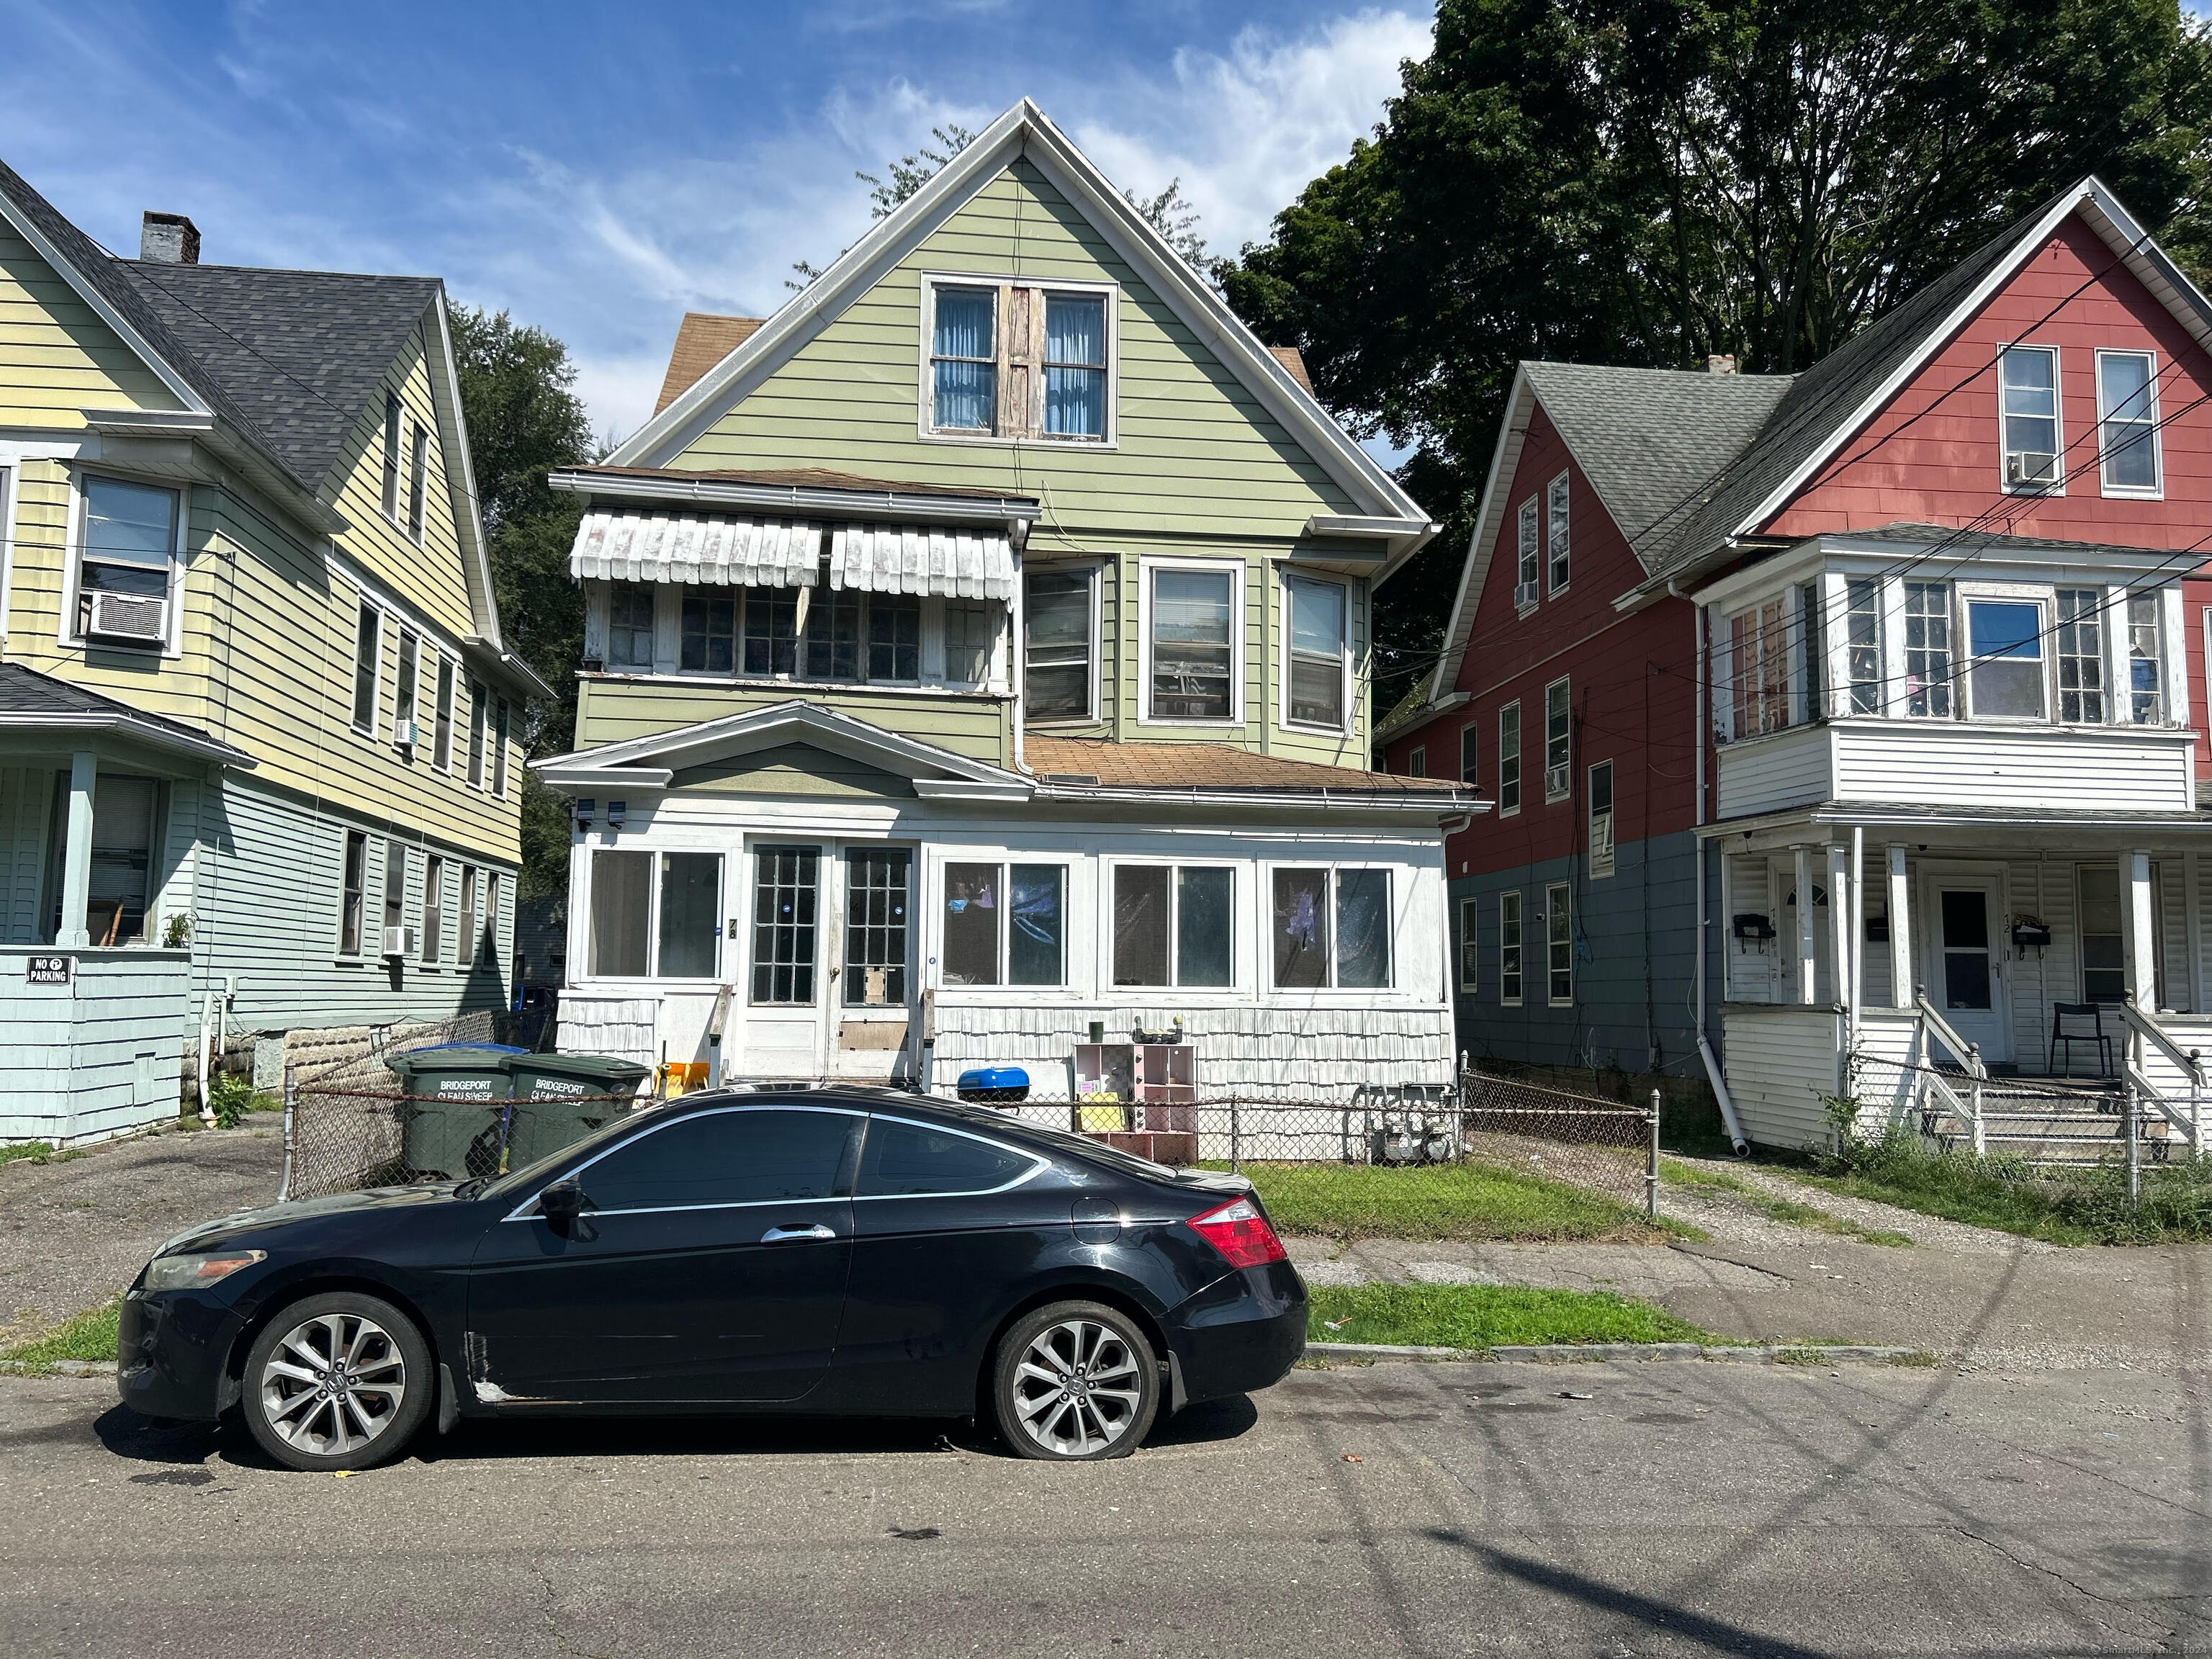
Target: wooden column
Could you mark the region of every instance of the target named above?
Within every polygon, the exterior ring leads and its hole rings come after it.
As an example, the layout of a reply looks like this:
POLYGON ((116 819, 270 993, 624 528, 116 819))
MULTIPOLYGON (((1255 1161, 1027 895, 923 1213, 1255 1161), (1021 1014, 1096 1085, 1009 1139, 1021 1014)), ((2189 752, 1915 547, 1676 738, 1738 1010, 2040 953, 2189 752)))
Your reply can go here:
POLYGON ((72 755, 64 849, 60 926, 55 941, 61 948, 86 947, 91 944, 87 921, 97 757, 93 751, 77 751, 72 755))
POLYGON ((1848 851, 1844 844, 1832 842, 1827 847, 1826 870, 1829 900, 1832 1001, 1849 1006, 1851 953, 1855 943, 1850 924, 1851 913, 1849 893, 1852 883, 1847 867, 1848 851))
POLYGON ((1815 1001, 1817 965, 1814 911, 1811 848, 1801 844, 1794 848, 1797 930, 1797 1003, 1809 1006, 1815 1001))
POLYGON ((1893 843, 1887 846, 1887 901, 1893 1007, 1909 1008, 1913 1005, 1914 989, 1911 943, 1911 920, 1906 861, 1907 848, 1905 844, 1893 843))
POLYGON ((2121 866, 2126 890, 2122 893, 2125 983, 2139 1011, 2150 1017, 2157 1012, 2155 968, 2158 921, 2154 902, 2148 849, 2136 849, 2125 854, 2121 866))

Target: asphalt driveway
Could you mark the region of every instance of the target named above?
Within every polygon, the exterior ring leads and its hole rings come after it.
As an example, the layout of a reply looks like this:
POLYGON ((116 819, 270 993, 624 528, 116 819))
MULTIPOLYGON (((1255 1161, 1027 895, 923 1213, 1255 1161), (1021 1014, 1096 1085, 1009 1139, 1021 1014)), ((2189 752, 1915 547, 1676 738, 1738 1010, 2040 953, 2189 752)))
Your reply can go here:
POLYGON ((1072 1655, 2047 1654, 2212 1652, 2212 1450, 2205 1378, 2113 1371, 1805 1370, 1686 1362, 1575 1366, 1392 1364, 1296 1374, 1267 1395, 1188 1413, 1132 1461, 1072 1468, 1016 1462, 952 1425, 542 1424, 467 1429, 424 1457, 344 1480, 274 1472, 230 1432, 147 1430, 98 1381, 0 1379, 0 1644, 18 1659, 88 1653, 349 1655, 1072 1655))

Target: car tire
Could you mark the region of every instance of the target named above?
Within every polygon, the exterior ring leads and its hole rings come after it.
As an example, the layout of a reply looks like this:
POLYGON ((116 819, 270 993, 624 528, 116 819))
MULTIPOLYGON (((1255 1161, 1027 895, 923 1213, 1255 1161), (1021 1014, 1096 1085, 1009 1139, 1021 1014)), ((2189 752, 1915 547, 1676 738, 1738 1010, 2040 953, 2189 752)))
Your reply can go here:
POLYGON ((1148 1433, 1160 1405, 1160 1367, 1152 1344, 1136 1321, 1117 1309, 1095 1302, 1069 1301, 1038 1308, 1015 1322, 1000 1340, 992 1370, 991 1401, 1000 1433, 1017 1456, 1053 1462, 1101 1461, 1130 1455, 1148 1433))
POLYGON ((242 1378, 241 1408, 252 1437, 268 1455, 289 1468, 309 1473, 362 1469, 399 1455, 422 1426, 435 1399, 436 1375, 428 1345, 412 1320, 396 1306, 364 1292, 338 1291, 309 1297, 283 1307, 270 1318, 248 1351, 242 1378))

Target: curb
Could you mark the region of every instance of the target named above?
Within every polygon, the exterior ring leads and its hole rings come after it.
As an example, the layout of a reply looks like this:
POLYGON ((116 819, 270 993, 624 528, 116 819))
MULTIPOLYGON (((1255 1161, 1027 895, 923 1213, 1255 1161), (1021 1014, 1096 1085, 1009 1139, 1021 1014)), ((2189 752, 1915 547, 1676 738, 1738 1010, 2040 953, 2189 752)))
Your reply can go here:
POLYGON ((1304 1352, 1307 1358, 1331 1359, 1390 1359, 1431 1363, 1588 1363, 1613 1361, 1648 1362, 1693 1360, 1814 1366, 1844 1363, 1899 1364, 1933 1363, 1935 1357, 1923 1348, 1863 1345, 1784 1344, 1711 1346, 1685 1342, 1505 1345, 1483 1349, 1336 1342, 1308 1342, 1304 1352))
POLYGON ((18 1360, 0 1360, 0 1375, 33 1376, 59 1376, 76 1377, 114 1377, 118 1371, 118 1362, 57 1359, 45 1362, 31 1362, 18 1360))

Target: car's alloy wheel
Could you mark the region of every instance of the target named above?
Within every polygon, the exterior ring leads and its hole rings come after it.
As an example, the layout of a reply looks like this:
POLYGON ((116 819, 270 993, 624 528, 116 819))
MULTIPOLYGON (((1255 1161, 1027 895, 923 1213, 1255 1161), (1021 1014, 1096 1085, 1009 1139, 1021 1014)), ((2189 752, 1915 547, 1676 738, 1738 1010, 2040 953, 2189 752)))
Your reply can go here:
POLYGON ((1158 1365, 1148 1340, 1127 1316, 1100 1304, 1061 1304, 1038 1310, 1017 1324, 1001 1341, 994 1399, 1000 1430, 1017 1454, 1041 1461, 1091 1461, 1127 1455, 1142 1441, 1157 1412, 1159 1391, 1158 1365))
POLYGON ((395 1454, 410 1439, 427 1413, 432 1386, 429 1353, 418 1331, 400 1310, 373 1297, 342 1292, 310 1298, 280 1311, 252 1346, 246 1367, 245 1413, 257 1441, 279 1462, 302 1470, 358 1468, 395 1454))

